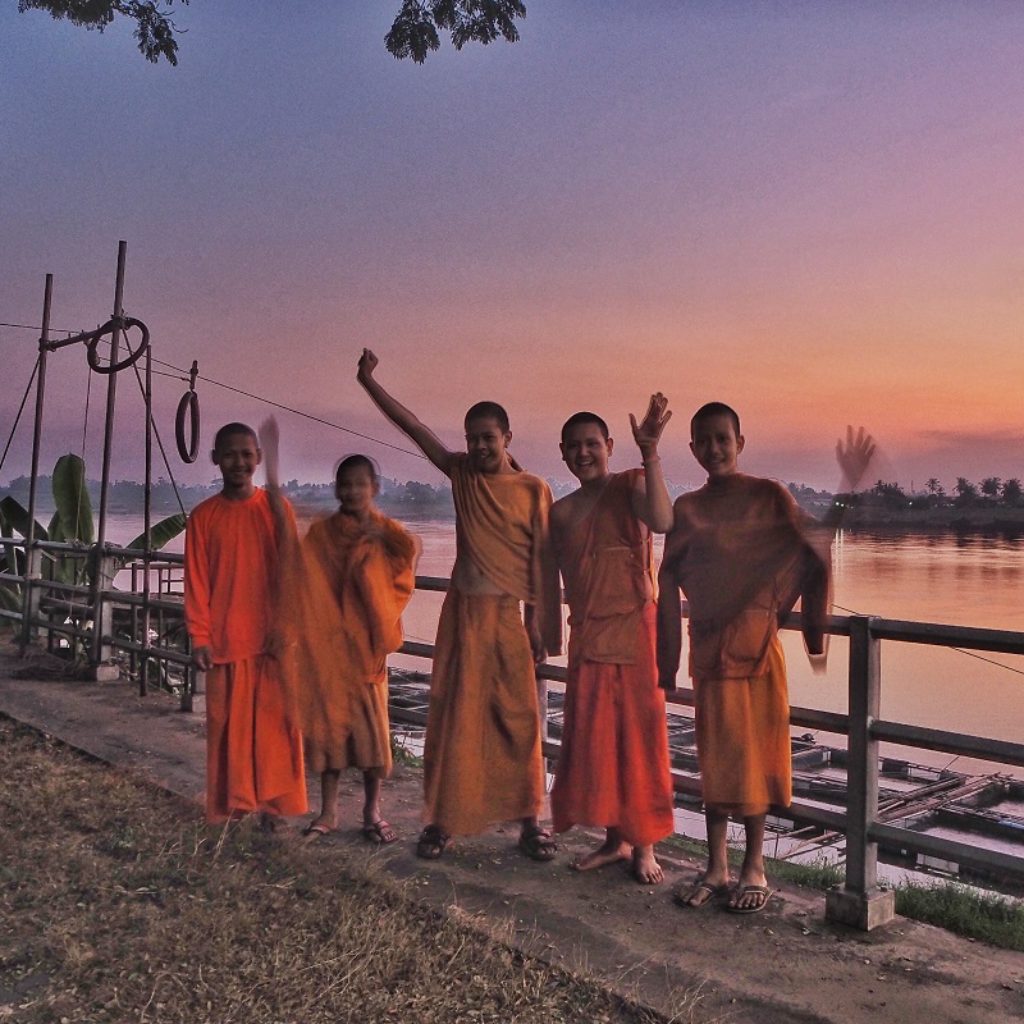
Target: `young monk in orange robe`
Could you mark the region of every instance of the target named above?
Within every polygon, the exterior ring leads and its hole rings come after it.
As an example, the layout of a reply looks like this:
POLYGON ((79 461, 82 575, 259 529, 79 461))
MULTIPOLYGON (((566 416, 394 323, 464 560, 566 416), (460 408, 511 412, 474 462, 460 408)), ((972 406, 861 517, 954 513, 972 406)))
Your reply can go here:
MULTIPOLYGON (((658 655, 661 684, 673 690, 680 657, 680 586, 689 601, 690 673, 694 682, 697 739, 710 855, 705 873, 676 894, 677 902, 697 908, 730 891, 726 835, 731 814, 743 821, 747 846, 737 885, 731 892, 727 909, 745 915, 763 910, 772 894, 765 876, 763 849, 765 818, 770 805, 787 806, 791 801, 791 752, 785 663, 777 628, 800 597, 805 644, 812 659, 824 659, 829 592, 831 534, 804 518, 788 490, 773 481, 740 474, 737 461, 745 443, 735 411, 720 402, 700 408, 691 421, 691 450, 709 477, 703 488, 677 498, 660 574, 658 655)), ((836 450, 851 489, 855 488, 875 448, 862 430, 855 441, 850 430, 847 447, 836 450)))
POLYGON ((551 800, 555 831, 564 831, 579 823, 606 827, 605 843, 569 866, 586 871, 631 858, 635 877, 644 885, 662 881, 663 872, 654 855, 653 844, 673 832, 673 793, 670 769, 664 692, 659 688, 655 652, 656 601, 651 531, 666 532, 672 525, 672 507, 661 470, 657 444, 669 414, 664 396, 655 394, 641 425, 630 417, 645 469, 611 474, 607 466, 614 446, 605 421, 591 412, 576 413, 562 426, 561 456, 582 487, 553 504, 551 519, 553 545, 565 584, 570 613, 569 659, 560 754, 551 800))
POLYGON ((375 843, 392 843, 399 836, 381 814, 381 781, 392 773, 386 657, 402 645, 401 615, 415 587, 414 565, 418 550, 416 540, 398 523, 377 511, 373 500, 380 488, 375 465, 365 455, 352 455, 342 461, 336 472, 336 494, 341 508, 330 518, 313 523, 302 545, 306 577, 320 575, 340 613, 340 633, 343 643, 343 658, 326 677, 317 675, 301 680, 300 701, 303 713, 300 719, 312 765, 321 772, 322 797, 321 812, 304 833, 312 839, 337 828, 337 803, 340 771, 347 767, 361 768, 364 782, 363 837, 375 843))
POLYGON ((262 458, 254 431, 244 424, 230 423, 217 432, 212 457, 223 477, 223 491, 194 508, 187 524, 185 552, 185 615, 196 666, 207 673, 206 692, 207 738, 207 819, 214 823, 243 813, 260 812, 267 825, 276 817, 303 814, 307 808, 301 736, 287 719, 277 661, 273 602, 279 541, 265 491, 254 486, 253 475, 262 458))
POLYGON ((560 650, 561 614, 556 572, 547 551, 550 492, 543 480, 521 471, 507 451, 511 437, 506 412, 494 403, 477 403, 465 418, 467 453, 453 453, 417 418, 383 389, 373 376, 378 359, 365 349, 358 367, 358 379, 384 414, 410 437, 436 467, 451 478, 456 511, 457 551, 451 584, 442 608, 435 649, 425 749, 425 828, 416 847, 419 857, 440 858, 452 834, 474 834, 493 822, 521 819, 520 848, 530 857, 545 861, 554 856, 556 848, 551 836, 537 822, 545 791, 534 663, 560 650))

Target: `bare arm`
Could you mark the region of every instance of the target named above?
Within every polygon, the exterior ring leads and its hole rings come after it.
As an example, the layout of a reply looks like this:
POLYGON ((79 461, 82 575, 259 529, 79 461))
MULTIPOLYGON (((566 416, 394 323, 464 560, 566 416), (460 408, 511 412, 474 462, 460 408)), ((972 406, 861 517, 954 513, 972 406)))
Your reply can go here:
POLYGON ((648 408, 640 424, 631 413, 630 422, 634 438, 640 450, 645 472, 644 488, 633 491, 633 512, 652 532, 665 533, 672 528, 673 520, 673 508, 667 490, 658 453, 658 443, 664 428, 672 414, 667 408, 667 399, 660 392, 651 396, 648 408))
POLYGON ((374 373, 379 361, 375 354, 369 349, 364 349, 357 368, 357 379, 383 414, 389 419, 415 443, 433 465, 448 476, 454 453, 445 447, 438 437, 411 412, 388 393, 375 379, 374 373))
POLYGON ((269 503, 274 520, 278 547, 282 548, 297 539, 293 521, 289 515, 280 488, 279 459, 279 429, 275 416, 270 416, 260 424, 258 433, 266 482, 266 487, 269 503))

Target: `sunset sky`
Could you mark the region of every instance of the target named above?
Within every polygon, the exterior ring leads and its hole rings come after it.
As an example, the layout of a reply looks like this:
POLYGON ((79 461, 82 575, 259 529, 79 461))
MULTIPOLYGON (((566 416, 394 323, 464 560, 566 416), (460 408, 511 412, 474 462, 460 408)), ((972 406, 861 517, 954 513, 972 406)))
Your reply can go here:
MULTIPOLYGON (((632 463, 627 416, 661 388, 676 411, 662 450, 670 479, 696 485, 701 476, 686 447, 688 414, 707 399, 725 400, 740 410, 747 440, 743 469, 827 488, 837 483, 830 450, 847 423, 864 423, 884 445, 886 477, 904 484, 1024 475, 1024 8, 1014 2, 595 2, 529 0, 520 43, 443 49, 421 66, 391 58, 382 41, 400 0, 361 1, 193 4, 179 10, 180 66, 150 65, 138 53, 127 24, 91 33, 5 3, 0 13, 0 322, 39 324, 45 272, 55 273, 54 327, 91 328, 111 313, 117 239, 128 240, 126 311, 151 326, 155 357, 271 399, 405 447, 353 380, 362 346, 378 351, 381 381, 456 448, 466 406, 485 397, 508 406, 519 460, 542 475, 567 476, 557 457, 557 428, 570 412, 589 407, 610 419, 621 444, 614 468, 632 463)), ((339 455, 366 449, 390 476, 439 479, 423 461, 281 412, 285 476, 324 478, 339 455)), ((64 350, 50 358, 43 464, 80 447, 88 376, 83 352, 64 350)), ((37 351, 33 332, 0 327, 0 444, 5 442, 37 351)), ((121 375, 115 476, 142 476, 142 412, 135 379, 121 375)), ((206 446, 226 419, 260 420, 267 406, 200 382, 206 446)), ((87 459, 98 477, 104 382, 93 378, 87 459)), ((169 441, 182 382, 156 378, 158 424, 169 441)), ((0 481, 28 470, 32 407, 28 407, 0 481)), ((188 468, 173 460, 175 475, 191 483, 212 478, 208 461, 188 468)))

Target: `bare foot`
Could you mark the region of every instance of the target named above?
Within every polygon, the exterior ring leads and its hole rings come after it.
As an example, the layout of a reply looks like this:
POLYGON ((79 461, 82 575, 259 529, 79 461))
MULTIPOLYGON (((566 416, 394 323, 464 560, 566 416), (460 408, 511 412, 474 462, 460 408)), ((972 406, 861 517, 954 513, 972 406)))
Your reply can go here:
POLYGON ((660 883, 664 880, 664 873, 654 854, 653 845, 635 847, 633 853, 633 864, 632 868, 634 876, 640 884, 648 885, 660 883))
POLYGON ((602 846, 588 854, 575 858, 569 865, 570 869, 576 871, 585 871, 597 869, 612 864, 629 860, 632 854, 632 847, 627 842, 615 840, 605 842, 602 846))

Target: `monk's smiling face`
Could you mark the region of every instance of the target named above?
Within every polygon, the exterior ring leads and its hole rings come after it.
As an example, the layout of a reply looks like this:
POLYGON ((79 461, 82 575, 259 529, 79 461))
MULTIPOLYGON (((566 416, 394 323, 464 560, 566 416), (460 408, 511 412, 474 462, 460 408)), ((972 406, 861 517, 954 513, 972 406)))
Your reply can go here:
POLYGON ((745 443, 742 435, 738 435, 732 417, 725 413, 703 416, 694 422, 690 448, 699 463, 708 474, 710 479, 726 477, 736 472, 738 456, 742 451, 745 443))
POLYGON ((212 460, 221 471, 223 482, 223 492, 226 496, 236 498, 248 497, 254 492, 253 475, 262 458, 256 437, 248 433, 238 432, 229 434, 222 438, 212 453, 212 460))
POLYGON ((608 474, 608 464, 613 448, 613 440, 605 436, 599 425, 595 422, 575 423, 566 429, 559 447, 564 461, 572 474, 584 484, 603 480, 608 474))
POLYGON ((507 448, 512 438, 511 432, 503 429, 497 418, 482 416, 467 420, 465 425, 467 449, 473 468, 480 472, 489 473, 503 472, 507 465, 507 448))

